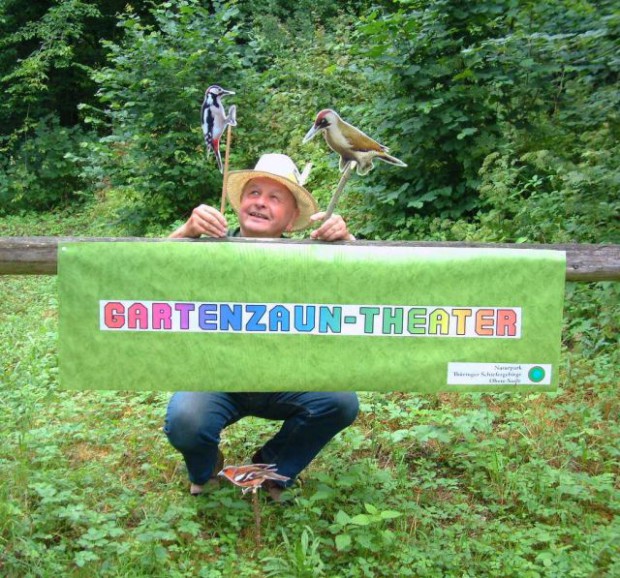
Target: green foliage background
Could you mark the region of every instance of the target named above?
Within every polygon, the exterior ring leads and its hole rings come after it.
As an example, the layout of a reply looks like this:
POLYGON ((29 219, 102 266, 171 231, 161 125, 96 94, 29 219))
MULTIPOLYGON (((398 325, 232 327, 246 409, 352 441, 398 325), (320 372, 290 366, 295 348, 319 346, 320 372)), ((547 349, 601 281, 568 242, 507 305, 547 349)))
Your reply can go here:
MULTIPOLYGON (((264 151, 282 151, 314 166, 309 186, 325 207, 338 180, 337 159, 320 139, 300 144, 318 109, 333 108, 408 163, 406 170, 379 164, 368 177, 352 177, 339 207, 355 234, 366 238, 532 242, 620 242, 619 57, 620 12, 610 0, 459 2, 455 0, 299 0, 124 2, 115 0, 0 0, 0 235, 165 235, 200 202, 218 205, 222 181, 213 159, 206 158, 198 116, 205 88, 215 82, 237 92, 225 104, 237 104, 239 125, 233 132, 231 167, 250 168, 264 151)), ((318 457, 295 494, 295 508, 263 508, 263 545, 254 544, 252 506, 231 487, 216 488, 204 501, 189 498, 180 459, 159 432, 167 396, 115 392, 70 394, 57 389, 56 279, 1 277, 0 286, 0 576, 66 576, 331 576, 577 577, 620 576, 618 375, 620 302, 617 283, 567 284, 561 387, 557 394, 513 397, 507 395, 431 396, 363 394, 361 418, 318 457)), ((223 446, 230 461, 244 461, 269 434, 269 424, 246 421, 228 430, 223 446)))
POLYGON ((198 115, 205 88, 215 82, 237 92, 227 102, 238 106, 239 124, 231 148, 232 168, 250 168, 264 151, 286 151, 301 164, 310 159, 315 165, 310 186, 325 206, 338 179, 336 155, 319 139, 302 148, 301 140, 319 110, 328 106, 384 144, 409 165, 405 170, 381 165, 367 177, 352 180, 340 209, 358 234, 371 238, 477 238, 512 241, 618 241, 618 229, 606 226, 619 216, 618 148, 620 99, 618 50, 620 17, 612 2, 564 1, 536 2, 513 0, 467 3, 446 0, 352 1, 345 2, 199 1, 124 4, 67 0, 42 2, 23 11, 15 0, 4 0, 0 14, 0 79, 6 95, 0 106, 5 123, 0 135, 0 210, 6 213, 112 199, 111 211, 139 235, 182 218, 199 202, 217 203, 222 179, 212 159, 206 159, 198 115))

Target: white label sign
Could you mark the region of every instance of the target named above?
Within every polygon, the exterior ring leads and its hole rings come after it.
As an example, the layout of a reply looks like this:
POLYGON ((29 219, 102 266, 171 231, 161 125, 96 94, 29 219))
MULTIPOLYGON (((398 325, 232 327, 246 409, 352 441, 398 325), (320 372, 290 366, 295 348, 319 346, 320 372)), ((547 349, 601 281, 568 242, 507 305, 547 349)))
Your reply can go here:
POLYGON ((550 385, 552 376, 552 364, 520 364, 498 363, 482 363, 448 362, 447 385, 550 385))

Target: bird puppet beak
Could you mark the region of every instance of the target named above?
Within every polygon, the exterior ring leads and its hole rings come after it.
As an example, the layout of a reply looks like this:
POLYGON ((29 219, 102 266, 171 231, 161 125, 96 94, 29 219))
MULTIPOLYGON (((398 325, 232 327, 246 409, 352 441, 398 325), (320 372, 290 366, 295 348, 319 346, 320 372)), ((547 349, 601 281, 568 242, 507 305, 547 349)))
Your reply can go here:
POLYGON ((306 143, 314 137, 319 131, 317 126, 315 125, 314 124, 306 134, 302 141, 302 145, 306 143))

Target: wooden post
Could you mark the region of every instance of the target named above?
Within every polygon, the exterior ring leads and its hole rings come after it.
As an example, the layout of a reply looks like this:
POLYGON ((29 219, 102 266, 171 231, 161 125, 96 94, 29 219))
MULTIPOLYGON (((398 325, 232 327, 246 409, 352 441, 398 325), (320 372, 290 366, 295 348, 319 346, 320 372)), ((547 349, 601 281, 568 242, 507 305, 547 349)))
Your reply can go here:
MULTIPOLYGON (((521 250, 552 250, 565 251, 567 259, 566 280, 580 282, 609 281, 620 281, 620 245, 604 244, 527 244, 448 242, 396 241, 372 241, 358 240, 330 243, 334 245, 342 245, 396 247, 440 247, 456 249, 465 248, 505 248, 521 250)), ((234 238, 216 239, 212 238, 190 239, 146 238, 101 238, 71 237, 0 237, 0 275, 55 275, 57 271, 57 249, 59 243, 70 242, 215 242, 294 244, 314 244, 323 242, 307 239, 264 239, 234 238)))

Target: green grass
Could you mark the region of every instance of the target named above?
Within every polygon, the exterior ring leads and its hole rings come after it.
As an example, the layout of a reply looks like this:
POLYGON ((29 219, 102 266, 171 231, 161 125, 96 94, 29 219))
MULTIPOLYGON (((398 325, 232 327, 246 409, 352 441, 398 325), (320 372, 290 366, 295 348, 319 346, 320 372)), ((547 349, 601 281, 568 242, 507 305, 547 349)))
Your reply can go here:
MULTIPOLYGON (((190 497, 180 456, 170 447, 161 429, 169 393, 66 392, 57 383, 57 312, 56 277, 0 277, 0 577, 192 577, 265 576, 390 577, 394 576, 505 577, 620 577, 619 423, 617 326, 619 317, 617 286, 610 284, 568 285, 561 387, 554 395, 467 395, 361 394, 362 412, 357 422, 331 443, 304 474, 291 508, 262 504, 262 546, 255 545, 252 502, 232 486, 223 486, 198 499, 190 497)), ((59 214, 38 219, 28 216, 0 222, 0 235, 49 234, 93 235, 92 216, 59 214)), ((226 430, 223 447, 229 461, 244 461, 277 425, 250 418, 226 430)))

